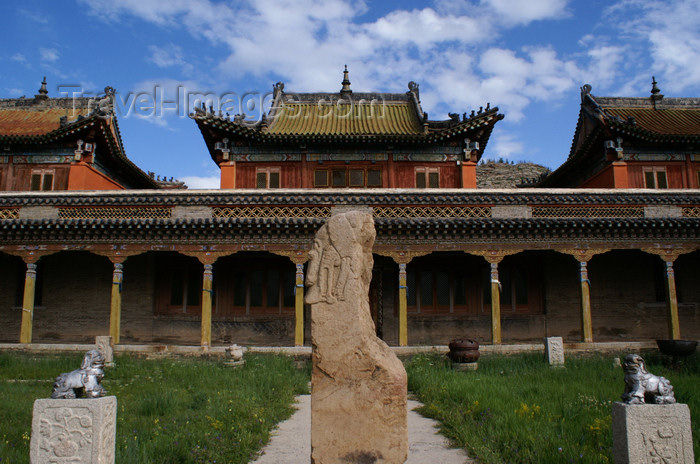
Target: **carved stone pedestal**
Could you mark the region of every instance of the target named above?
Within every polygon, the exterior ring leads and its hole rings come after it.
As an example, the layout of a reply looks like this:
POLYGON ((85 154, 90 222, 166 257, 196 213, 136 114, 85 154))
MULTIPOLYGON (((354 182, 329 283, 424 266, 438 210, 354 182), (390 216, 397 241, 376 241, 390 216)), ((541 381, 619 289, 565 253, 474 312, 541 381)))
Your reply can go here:
POLYGON ((647 464, 657 463, 680 464, 694 464, 694 457, 690 413, 688 406, 680 403, 659 405, 653 404, 628 404, 615 402, 612 409, 613 449, 614 463, 619 464, 647 464))
POLYGON ((562 337, 548 337, 544 339, 545 349, 545 354, 549 364, 552 366, 560 367, 564 367, 565 361, 563 341, 562 337))
POLYGON ((350 212, 334 216, 317 233, 308 269, 306 302, 311 305, 312 359, 311 432, 312 464, 401 464, 406 461, 408 450, 407 415, 407 376, 401 362, 384 342, 376 337, 368 300, 369 286, 372 268, 372 245, 375 233, 371 214, 357 212, 350 212))
POLYGON ((117 400, 114 396, 93 399, 37 399, 34 404, 30 448, 30 464, 45 464, 49 463, 66 464, 115 464, 115 451, 117 400))

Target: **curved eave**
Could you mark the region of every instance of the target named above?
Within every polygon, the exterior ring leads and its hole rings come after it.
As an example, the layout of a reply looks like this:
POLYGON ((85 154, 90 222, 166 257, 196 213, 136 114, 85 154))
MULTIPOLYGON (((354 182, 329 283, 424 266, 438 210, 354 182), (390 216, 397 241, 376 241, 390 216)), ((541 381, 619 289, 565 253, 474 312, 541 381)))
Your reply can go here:
MULTIPOLYGON (((604 132, 602 127, 595 127, 587 136, 577 151, 571 154, 567 160, 555 170, 551 172, 548 176, 537 184, 536 187, 546 187, 554 185, 560 180, 573 170, 577 169, 582 163, 585 163, 587 155, 591 154, 591 149, 595 143, 600 143, 604 132)), ((574 141, 571 148, 573 148, 574 141)))
POLYGON ((607 190, 585 189, 515 189, 511 190, 427 189, 376 189, 358 190, 336 189, 281 189, 263 190, 250 189, 246 190, 187 190, 183 191, 165 190, 139 190, 80 192, 0 192, 0 207, 6 208, 32 206, 74 207, 81 206, 106 206, 110 207, 155 206, 170 207, 183 205, 192 206, 237 206, 241 207, 278 205, 305 206, 332 206, 360 204, 370 206, 408 206, 422 205, 426 206, 495 205, 648 205, 700 205, 700 190, 695 189, 671 190, 658 190, 616 189, 607 190))
MULTIPOLYGON (((299 143, 318 142, 322 143, 335 142, 380 143, 395 143, 399 142, 410 143, 437 143, 464 135, 471 131, 482 129, 488 130, 479 140, 487 138, 496 122, 504 118, 504 114, 497 114, 497 107, 492 111, 448 128, 430 131, 424 134, 276 134, 272 134, 225 119, 214 116, 197 114, 193 116, 200 128, 209 127, 236 136, 248 139, 255 142, 264 143, 299 143)), ((484 147, 487 142, 483 142, 484 147)))
POLYGON ((700 135, 688 134, 665 134, 652 131, 645 129, 640 126, 618 121, 609 117, 607 121, 610 128, 619 134, 633 137, 639 140, 650 143, 676 143, 680 144, 695 143, 700 142, 700 135))
MULTIPOLYGON (((0 240, 4 243, 20 243, 30 241, 41 243, 101 243, 118 241, 124 243, 148 243, 156 240, 160 243, 234 243, 250 239, 267 243, 285 243, 292 237, 311 241, 316 231, 326 220, 316 218, 255 218, 257 219, 140 220, 26 220, 0 221, 0 240)), ((406 237, 413 243, 447 240, 464 243, 498 240, 516 243, 581 240, 607 242, 621 240, 653 241, 670 239, 697 242, 700 238, 700 218, 627 219, 392 219, 376 218, 377 242, 394 242, 406 237)))

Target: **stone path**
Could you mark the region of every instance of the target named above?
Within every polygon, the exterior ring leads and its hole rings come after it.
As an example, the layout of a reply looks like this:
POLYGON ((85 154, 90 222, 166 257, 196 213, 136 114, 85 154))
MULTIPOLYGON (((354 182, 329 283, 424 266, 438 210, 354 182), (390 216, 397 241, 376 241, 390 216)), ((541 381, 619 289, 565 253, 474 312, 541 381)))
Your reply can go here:
MULTIPOLYGON (((310 434, 311 414, 310 409, 310 395, 297 396, 297 410, 290 419, 279 424, 278 430, 274 431, 270 443, 264 448, 263 453, 254 463, 259 464, 309 464, 311 450, 310 443, 311 439, 310 434)), ((469 464, 477 462, 468 457, 463 450, 450 448, 447 440, 437 432, 437 423, 431 419, 425 418, 413 410, 421 405, 418 401, 408 400, 408 409, 409 456, 405 464, 469 464)))

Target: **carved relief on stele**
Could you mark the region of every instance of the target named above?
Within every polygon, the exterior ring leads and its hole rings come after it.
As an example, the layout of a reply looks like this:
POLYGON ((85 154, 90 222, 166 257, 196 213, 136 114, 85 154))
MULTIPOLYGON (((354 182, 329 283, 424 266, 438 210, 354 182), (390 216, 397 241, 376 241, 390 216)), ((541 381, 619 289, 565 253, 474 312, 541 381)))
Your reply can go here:
POLYGON ((408 450, 406 397, 407 381, 403 365, 384 342, 377 338, 369 307, 368 295, 373 263, 372 250, 375 234, 372 216, 366 212, 352 211, 333 216, 317 233, 310 257, 306 279, 306 303, 311 304, 311 324, 313 353, 312 390, 312 464, 363 462, 398 464, 406 462, 408 450))

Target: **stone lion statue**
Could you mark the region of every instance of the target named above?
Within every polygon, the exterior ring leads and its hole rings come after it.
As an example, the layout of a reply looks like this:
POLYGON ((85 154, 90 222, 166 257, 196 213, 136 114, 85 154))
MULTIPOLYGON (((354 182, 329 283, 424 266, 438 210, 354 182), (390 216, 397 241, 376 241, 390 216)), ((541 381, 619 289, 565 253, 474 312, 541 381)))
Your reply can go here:
POLYGON ((622 397, 622 401, 628 404, 644 404, 647 402, 657 404, 671 404, 676 402, 672 386, 666 378, 654 375, 648 372, 646 368, 645 362, 642 357, 636 354, 630 354, 625 357, 624 362, 622 366, 625 373, 625 391, 622 397))
POLYGON ((80 368, 68 373, 64 373, 58 376, 55 381, 51 398, 56 399, 71 399, 83 397, 83 395, 88 398, 96 398, 104 396, 106 392, 100 383, 104 375, 103 369, 105 364, 105 360, 103 354, 98 350, 90 350, 85 355, 82 364, 80 368))

